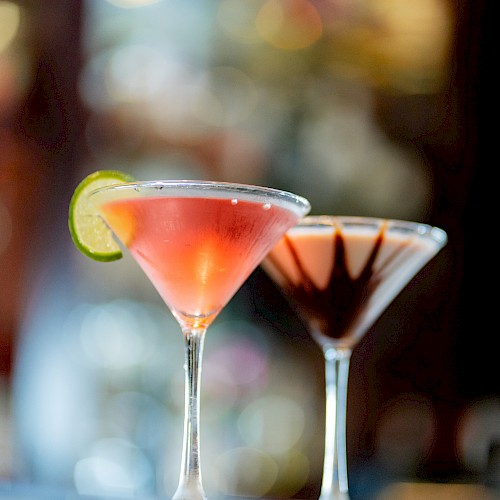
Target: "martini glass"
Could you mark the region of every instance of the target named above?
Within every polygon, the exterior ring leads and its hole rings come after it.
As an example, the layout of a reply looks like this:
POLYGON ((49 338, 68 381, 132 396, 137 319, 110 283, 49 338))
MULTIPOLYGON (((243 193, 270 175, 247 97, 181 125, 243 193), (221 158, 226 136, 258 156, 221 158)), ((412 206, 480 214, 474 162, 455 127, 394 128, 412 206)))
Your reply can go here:
POLYGON ((283 237, 264 260, 263 267, 290 300, 304 320, 312 337, 323 351, 325 362, 326 397, 325 450, 320 500, 349 499, 346 448, 346 415, 349 366, 352 350, 394 299, 417 273, 428 263, 447 242, 447 235, 442 229, 419 223, 372 218, 332 216, 310 216, 304 218, 283 237))
POLYGON ((269 188, 237 184, 202 181, 152 181, 123 184, 99 189, 88 195, 104 220, 142 268, 180 325, 185 341, 185 408, 183 450, 179 483, 173 500, 200 500, 206 498, 202 484, 200 463, 199 402, 203 346, 207 328, 273 246, 310 208, 308 201, 291 193, 269 188))

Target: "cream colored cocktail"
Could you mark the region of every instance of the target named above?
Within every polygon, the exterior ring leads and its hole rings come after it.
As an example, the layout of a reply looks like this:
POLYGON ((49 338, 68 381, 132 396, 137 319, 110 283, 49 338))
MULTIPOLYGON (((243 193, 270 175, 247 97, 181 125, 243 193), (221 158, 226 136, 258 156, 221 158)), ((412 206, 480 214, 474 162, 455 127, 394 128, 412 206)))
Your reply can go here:
POLYGON ((263 262, 263 267, 281 288, 306 323, 312 336, 323 350, 325 360, 326 392, 326 422, 323 479, 320 500, 344 500, 349 499, 345 437, 346 402, 349 365, 352 350, 393 300, 447 242, 446 233, 438 228, 410 222, 357 217, 311 216, 303 219, 280 240, 263 262))

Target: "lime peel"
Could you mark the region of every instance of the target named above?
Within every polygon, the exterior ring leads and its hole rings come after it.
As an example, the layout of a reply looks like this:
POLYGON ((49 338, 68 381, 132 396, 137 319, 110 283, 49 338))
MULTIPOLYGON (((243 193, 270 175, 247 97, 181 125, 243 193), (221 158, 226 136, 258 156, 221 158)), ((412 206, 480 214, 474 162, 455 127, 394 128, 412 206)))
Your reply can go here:
POLYGON ((98 188, 130 182, 135 180, 132 176, 117 170, 100 170, 90 174, 79 183, 74 192, 69 205, 68 225, 71 236, 75 245, 80 252, 96 261, 107 262, 118 260, 123 256, 121 248, 115 239, 111 230, 100 216, 97 210, 89 200, 88 195, 98 188))

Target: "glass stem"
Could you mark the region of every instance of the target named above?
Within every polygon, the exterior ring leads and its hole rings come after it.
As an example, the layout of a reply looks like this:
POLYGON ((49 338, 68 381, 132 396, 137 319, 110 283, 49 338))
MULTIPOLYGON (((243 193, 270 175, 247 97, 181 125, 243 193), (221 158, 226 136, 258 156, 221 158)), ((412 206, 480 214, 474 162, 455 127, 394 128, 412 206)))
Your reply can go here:
POLYGON ((330 346, 323 347, 325 359, 326 396, 325 441, 325 450, 323 476, 320 500, 349 499, 348 490, 347 467, 346 437, 347 392, 349 368, 351 349, 336 349, 330 346))
POLYGON ((199 431, 200 411, 200 391, 202 360, 203 349, 206 329, 198 328, 183 328, 185 343, 185 399, 183 448, 179 484, 172 500, 206 500, 202 484, 200 464, 200 435, 199 431))

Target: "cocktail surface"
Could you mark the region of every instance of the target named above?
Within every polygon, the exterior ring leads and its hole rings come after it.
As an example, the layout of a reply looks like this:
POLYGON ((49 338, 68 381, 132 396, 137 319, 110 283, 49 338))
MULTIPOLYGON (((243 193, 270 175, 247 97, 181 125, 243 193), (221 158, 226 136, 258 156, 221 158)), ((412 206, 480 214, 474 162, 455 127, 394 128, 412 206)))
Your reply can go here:
POLYGON ((386 224, 375 225, 362 225, 322 224, 300 225, 291 229, 273 249, 264 262, 264 268, 292 300, 316 332, 341 344, 349 345, 354 343, 414 276, 417 271, 439 250, 440 244, 413 231, 391 231, 386 224))
POLYGON ((125 198, 102 204, 100 208, 102 215, 118 237, 126 246, 149 278, 167 305, 178 318, 198 322, 198 326, 207 326, 237 291, 284 231, 296 222, 297 215, 291 211, 270 203, 224 198, 150 196, 125 198))

